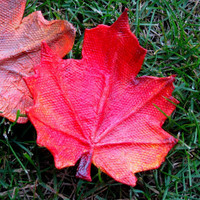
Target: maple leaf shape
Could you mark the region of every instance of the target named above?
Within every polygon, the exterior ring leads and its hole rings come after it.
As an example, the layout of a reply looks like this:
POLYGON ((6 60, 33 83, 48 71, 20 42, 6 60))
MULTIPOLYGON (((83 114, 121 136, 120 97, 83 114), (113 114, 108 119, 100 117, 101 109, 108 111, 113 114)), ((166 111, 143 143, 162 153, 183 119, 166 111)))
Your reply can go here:
MULTIPOLYGON (((62 57, 70 51, 73 45, 75 36, 75 30, 71 24, 63 20, 46 21, 39 10, 22 19, 26 3, 26 0, 0 0, 0 81, 0 112, 1 110, 0 116, 6 117, 11 121, 15 121, 17 110, 20 110, 21 114, 25 114, 25 109, 33 104, 33 99, 23 79, 23 77, 29 76, 33 74, 33 66, 40 63, 40 53, 41 43, 44 39, 58 55, 62 57)), ((28 119, 25 117, 20 117, 17 122, 20 123, 25 123, 28 119)))
POLYGON ((118 181, 133 186, 136 184, 136 178, 134 174, 141 171, 158 168, 163 161, 168 152, 175 144, 178 141, 161 128, 167 117, 155 107, 158 107, 169 116, 176 106, 166 99, 167 98, 176 103, 178 102, 172 96, 174 77, 161 78, 146 76, 136 78, 144 59, 146 52, 139 44, 138 40, 130 30, 128 22, 127 9, 111 27, 102 25, 90 30, 86 30, 83 44, 82 59, 78 60, 71 59, 65 60, 60 59, 45 43, 43 44, 41 64, 35 68, 35 75, 26 79, 29 88, 34 97, 35 105, 28 110, 28 115, 37 130, 37 143, 48 148, 54 156, 55 164, 57 168, 63 168, 69 166, 73 166, 80 159, 78 170, 76 176, 91 181, 90 172, 91 163, 118 181))

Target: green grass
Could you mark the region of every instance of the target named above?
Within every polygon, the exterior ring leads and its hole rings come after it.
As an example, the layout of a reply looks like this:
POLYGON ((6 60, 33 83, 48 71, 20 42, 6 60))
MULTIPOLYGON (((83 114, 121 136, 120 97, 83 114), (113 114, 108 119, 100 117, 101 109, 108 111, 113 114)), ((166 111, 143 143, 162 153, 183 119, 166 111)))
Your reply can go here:
POLYGON ((36 10, 42 10, 46 19, 65 19, 73 23, 77 30, 76 40, 73 49, 67 57, 80 58, 84 31, 85 29, 94 27, 101 23, 109 25, 113 23, 123 11, 125 7, 129 8, 129 15, 131 30, 135 33, 139 40, 141 45, 148 50, 146 58, 139 76, 144 75, 148 75, 161 77, 176 74, 175 89, 173 94, 180 102, 176 110, 163 126, 163 128, 174 136, 179 139, 178 144, 171 150, 166 159, 159 169, 143 172, 137 174, 138 179, 137 186, 133 188, 122 184, 115 181, 94 167, 92 167, 92 182, 88 182, 81 180, 75 178, 76 167, 71 167, 61 170, 57 170, 54 166, 52 155, 44 148, 37 146, 36 141, 36 131, 30 123, 23 125, 13 124, 2 118, 0 120, 0 199, 95 199, 99 200, 110 199, 182 199, 195 200, 200 199, 200 87, 200 18, 199 14, 200 8, 200 1, 196 1, 154 0, 150 1, 112 0, 108 1, 102 0, 91 1, 73 0, 56 0, 36 1, 28 0, 26 9, 25 16, 36 10))

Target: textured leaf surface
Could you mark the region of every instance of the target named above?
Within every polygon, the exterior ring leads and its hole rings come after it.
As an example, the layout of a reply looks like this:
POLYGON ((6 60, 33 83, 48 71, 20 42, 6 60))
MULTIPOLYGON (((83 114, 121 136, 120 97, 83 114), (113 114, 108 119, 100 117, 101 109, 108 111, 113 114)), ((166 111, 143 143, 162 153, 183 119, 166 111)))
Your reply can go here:
POLYGON ((136 178, 134 174, 141 171, 158 168, 163 161, 169 150, 173 147, 177 140, 166 132, 161 127, 167 118, 154 106, 156 105, 169 116, 176 107, 165 98, 167 98, 176 103, 177 102, 172 96, 174 77, 161 78, 145 76, 137 78, 136 76, 140 70, 146 51, 140 46, 136 37, 131 33, 128 22, 127 11, 125 11, 115 23, 111 26, 100 25, 94 29, 86 30, 84 40, 82 56, 82 60, 75 60, 71 59, 65 60, 60 59, 46 44, 43 44, 41 64, 35 68, 36 74, 26 79, 26 81, 35 100, 35 105, 28 110, 30 119, 36 128, 38 136, 37 141, 39 145, 47 147, 54 156, 56 168, 62 168, 74 165, 80 159, 77 175, 76 176, 91 181, 90 172, 91 163, 118 181, 133 186, 136 184, 136 178))
MULTIPOLYGON (((37 11, 22 19, 25 7, 26 0, 0 0, 0 111, 1 111, 0 115, 5 117, 12 121, 16 119, 17 110, 20 110, 22 114, 25 114, 25 109, 33 104, 33 99, 23 79, 23 77, 29 76, 33 74, 33 66, 40 62, 40 53, 41 43, 44 39, 58 55, 62 57, 72 49, 75 35, 75 30, 71 24, 66 21, 60 20, 50 21, 50 22, 44 19, 40 11, 37 11)), ((23 123, 27 121, 27 118, 20 117, 18 120, 19 123, 23 123)))

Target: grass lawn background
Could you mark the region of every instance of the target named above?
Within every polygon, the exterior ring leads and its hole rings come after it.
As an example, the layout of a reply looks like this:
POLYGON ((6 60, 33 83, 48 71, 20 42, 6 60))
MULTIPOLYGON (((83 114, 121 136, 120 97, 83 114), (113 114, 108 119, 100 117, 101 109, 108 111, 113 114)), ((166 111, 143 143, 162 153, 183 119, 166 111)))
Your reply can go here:
POLYGON ((47 149, 37 146, 36 141, 36 131, 30 123, 22 125, 13 124, 3 118, 0 118, 0 199, 95 199, 99 200, 110 199, 183 199, 195 200, 200 199, 200 83, 200 2, 193 0, 188 1, 184 0, 159 0, 145 1, 123 0, 119 1, 115 0, 111 1, 99 0, 94 1, 70 0, 56 0, 36 1, 28 0, 25 12, 25 16, 36 10, 41 10, 46 19, 65 19, 72 23, 77 30, 75 44, 72 51, 65 57, 80 59, 83 39, 85 29, 95 27, 99 24, 111 25, 120 15, 125 8, 129 8, 129 20, 131 29, 137 37, 141 45, 148 50, 142 69, 138 76, 147 75, 162 77, 176 74, 175 89, 173 94, 180 102, 176 110, 163 126, 164 129, 175 137, 179 139, 178 144, 172 149, 159 169, 143 172, 137 174, 138 181, 136 187, 131 187, 117 182, 100 171, 96 168, 92 166, 92 182, 89 182, 75 178, 76 167, 71 167, 61 170, 57 170, 54 166, 53 158, 47 149))

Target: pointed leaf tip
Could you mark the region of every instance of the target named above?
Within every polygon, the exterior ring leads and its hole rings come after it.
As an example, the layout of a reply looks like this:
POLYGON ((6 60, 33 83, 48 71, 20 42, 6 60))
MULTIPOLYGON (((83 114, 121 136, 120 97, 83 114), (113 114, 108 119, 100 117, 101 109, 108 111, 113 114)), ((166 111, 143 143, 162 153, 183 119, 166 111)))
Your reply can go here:
MULTIPOLYGON (((46 42, 47 41, 42 41, 41 46, 41 64, 45 63, 43 62, 48 62, 52 63, 52 60, 54 60, 54 61, 58 59, 60 59, 60 55, 59 57, 49 46, 46 42)), ((36 69, 39 67, 39 66, 38 65, 33 68, 36 69)))
POLYGON ((50 50, 50 48, 45 41, 42 41, 41 46, 41 51, 44 52, 48 52, 46 51, 50 50))
POLYGON ((126 29, 128 28, 129 30, 130 26, 129 27, 128 13, 127 13, 128 11, 127 7, 124 11, 119 17, 111 26, 111 27, 119 29, 123 29, 121 28, 126 29))

